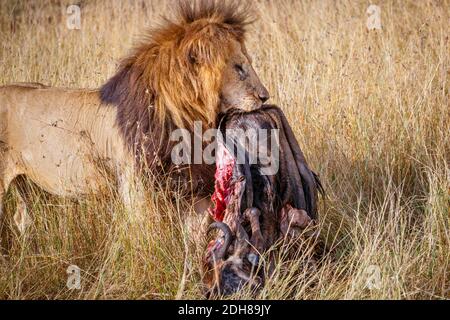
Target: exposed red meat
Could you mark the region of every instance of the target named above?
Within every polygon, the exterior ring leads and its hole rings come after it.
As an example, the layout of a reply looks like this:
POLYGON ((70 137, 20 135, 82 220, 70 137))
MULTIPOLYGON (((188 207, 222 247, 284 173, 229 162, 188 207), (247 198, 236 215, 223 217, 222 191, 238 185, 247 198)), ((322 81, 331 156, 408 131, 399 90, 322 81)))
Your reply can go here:
POLYGON ((213 203, 213 207, 209 209, 209 212, 212 216, 215 221, 223 221, 226 208, 231 198, 233 193, 232 182, 233 171, 235 164, 235 160, 223 144, 219 142, 216 154, 215 190, 211 199, 213 203))

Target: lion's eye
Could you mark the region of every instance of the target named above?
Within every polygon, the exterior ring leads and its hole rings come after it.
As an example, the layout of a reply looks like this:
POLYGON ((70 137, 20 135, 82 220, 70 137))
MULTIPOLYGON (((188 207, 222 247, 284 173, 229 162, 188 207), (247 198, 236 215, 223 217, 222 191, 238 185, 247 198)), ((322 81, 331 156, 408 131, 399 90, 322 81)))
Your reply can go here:
POLYGON ((235 68, 240 77, 241 80, 244 80, 247 76, 247 75, 242 65, 238 64, 235 64, 235 68))

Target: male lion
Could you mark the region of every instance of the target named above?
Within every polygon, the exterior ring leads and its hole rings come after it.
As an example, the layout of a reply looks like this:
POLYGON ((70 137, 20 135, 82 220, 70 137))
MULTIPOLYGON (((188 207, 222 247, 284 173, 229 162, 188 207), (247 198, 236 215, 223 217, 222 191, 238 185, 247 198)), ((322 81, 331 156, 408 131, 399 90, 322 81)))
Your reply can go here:
MULTIPOLYGON (((1 202, 10 185, 17 176, 24 175, 50 193, 62 196, 77 196, 99 190, 105 181, 102 168, 106 168, 115 173, 119 190, 126 206, 133 208, 133 204, 140 201, 140 181, 136 178, 143 169, 149 169, 152 175, 176 173, 176 177, 186 182, 192 181, 192 189, 198 197, 206 196, 213 187, 214 167, 200 165, 174 169, 170 155, 172 144, 169 140, 169 131, 179 128, 192 128, 193 121, 202 121, 204 128, 214 127, 218 112, 225 112, 230 108, 239 108, 247 111, 257 109, 269 98, 268 90, 262 85, 254 70, 244 44, 245 27, 252 21, 248 9, 237 2, 210 1, 184 2, 180 2, 177 21, 165 20, 164 24, 151 30, 133 52, 121 62, 118 72, 98 90, 93 90, 53 88, 38 84, 18 84, 0 87, 0 217, 1 213, 1 202)), ((25 210, 18 210, 14 218, 21 230, 27 220, 25 210)))

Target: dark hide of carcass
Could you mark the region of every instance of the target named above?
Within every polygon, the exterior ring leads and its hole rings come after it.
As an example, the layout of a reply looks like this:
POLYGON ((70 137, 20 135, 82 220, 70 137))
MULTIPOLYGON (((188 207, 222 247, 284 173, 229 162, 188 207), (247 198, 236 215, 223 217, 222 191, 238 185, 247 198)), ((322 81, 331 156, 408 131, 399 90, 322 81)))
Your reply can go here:
POLYGON ((297 233, 312 224, 317 217, 318 191, 324 191, 316 174, 309 167, 287 120, 283 113, 278 107, 267 105, 260 109, 249 113, 231 112, 220 117, 216 159, 215 192, 212 198, 214 205, 209 211, 215 221, 209 229, 220 229, 224 235, 209 244, 205 261, 206 269, 204 280, 210 292, 219 292, 226 295, 238 291, 243 285, 248 284, 258 287, 263 281, 265 275, 255 275, 254 271, 259 263, 259 257, 279 239, 297 233), (251 143, 257 141, 257 151, 251 143))

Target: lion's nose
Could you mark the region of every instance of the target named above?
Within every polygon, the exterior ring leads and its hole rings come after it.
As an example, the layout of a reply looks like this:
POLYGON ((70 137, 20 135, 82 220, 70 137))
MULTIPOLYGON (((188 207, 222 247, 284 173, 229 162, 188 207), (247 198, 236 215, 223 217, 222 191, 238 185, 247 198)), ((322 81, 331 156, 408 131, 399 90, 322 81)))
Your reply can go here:
POLYGON ((263 88, 258 94, 259 99, 264 103, 270 98, 270 96, 268 90, 265 88, 263 88))

